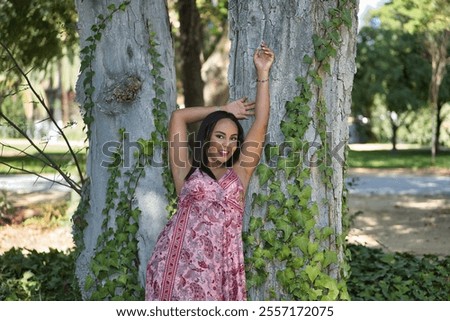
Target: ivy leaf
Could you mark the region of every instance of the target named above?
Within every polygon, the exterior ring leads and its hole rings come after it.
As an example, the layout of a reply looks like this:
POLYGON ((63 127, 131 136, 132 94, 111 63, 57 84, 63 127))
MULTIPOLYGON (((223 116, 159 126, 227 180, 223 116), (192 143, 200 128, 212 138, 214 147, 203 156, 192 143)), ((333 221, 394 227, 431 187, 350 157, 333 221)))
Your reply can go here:
POLYGON ((249 232, 251 233, 255 232, 264 225, 263 221, 261 217, 256 217, 252 216, 250 219, 249 226, 249 232))
POLYGON ((272 246, 273 246, 276 244, 277 240, 277 234, 275 230, 263 230, 261 233, 261 238, 265 241, 272 246))
POLYGON ((277 256, 278 260, 283 261, 287 259, 288 259, 292 252, 291 251, 290 247, 286 246, 288 245, 283 245, 279 252, 277 252, 277 256))
POLYGON ((308 56, 310 55, 305 55, 303 58, 303 63, 308 64, 312 64, 313 60, 312 57, 308 56))
POLYGON ((302 235, 298 235, 293 238, 291 242, 292 245, 297 247, 305 254, 309 253, 308 252, 308 250, 309 238, 304 234, 302 235))
POLYGON ((264 164, 259 164, 257 168, 257 174, 259 177, 259 181, 261 186, 267 183, 270 178, 274 175, 274 171, 266 165, 264 164))
POLYGON ((325 251, 324 255, 324 259, 322 263, 323 267, 326 267, 333 263, 337 263, 338 261, 337 253, 333 251, 325 251))
POLYGON ((305 268, 306 275, 307 274, 309 279, 312 284, 314 281, 321 272, 319 268, 317 266, 313 266, 309 265, 305 268))
POLYGON ((309 255, 313 255, 317 252, 319 245, 319 244, 315 242, 310 242, 312 243, 308 243, 307 248, 307 252, 309 255))
POLYGON ((290 237, 295 230, 295 226, 290 223, 291 222, 286 221, 283 219, 278 219, 275 223, 276 227, 283 232, 284 238, 284 242, 286 242, 290 237))

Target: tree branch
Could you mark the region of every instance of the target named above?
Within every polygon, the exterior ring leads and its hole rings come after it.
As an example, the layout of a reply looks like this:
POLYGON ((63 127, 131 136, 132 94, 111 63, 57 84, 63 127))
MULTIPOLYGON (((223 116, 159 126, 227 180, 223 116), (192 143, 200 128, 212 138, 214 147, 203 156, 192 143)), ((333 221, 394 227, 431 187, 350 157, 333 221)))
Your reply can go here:
MULTIPOLYGON (((59 133, 62 137, 75 163, 81 183, 82 185, 84 182, 84 178, 79 161, 74 152, 71 145, 68 140, 67 136, 66 136, 61 128, 56 121, 53 116, 42 97, 37 93, 32 84, 26 73, 22 69, 8 48, 4 44, 4 43, 0 41, 0 44, 7 53, 10 58, 18 71, 25 79, 30 89, 43 107, 46 111, 49 117, 58 130, 59 133)), ((34 144, 32 144, 40 154, 44 155, 45 153, 41 150, 34 144)), ((24 137, 28 139, 31 143, 31 139, 25 134, 24 137)), ((19 132, 23 135, 23 131, 19 132)), ((2 111, 0 115, 3 115, 2 111)), ((15 128, 18 129, 17 125, 15 128)))

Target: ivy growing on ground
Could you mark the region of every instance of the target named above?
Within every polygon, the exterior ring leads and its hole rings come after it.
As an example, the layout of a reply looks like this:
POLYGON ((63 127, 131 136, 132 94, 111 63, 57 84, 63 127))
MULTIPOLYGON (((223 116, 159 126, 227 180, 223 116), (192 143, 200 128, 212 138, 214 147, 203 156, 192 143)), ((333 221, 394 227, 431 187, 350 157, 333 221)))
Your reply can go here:
POLYGON ((349 269, 347 263, 338 263, 337 249, 344 246, 344 236, 336 234, 335 230, 329 226, 321 227, 316 220, 319 215, 319 204, 311 199, 312 189, 310 184, 311 170, 308 166, 301 166, 304 160, 299 156, 307 157, 308 144, 303 144, 306 132, 312 127, 319 136, 321 145, 316 147, 314 158, 320 162, 318 169, 322 176, 322 180, 327 190, 332 189, 332 168, 327 160, 332 159, 326 144, 328 142, 326 117, 327 107, 323 97, 322 79, 325 74, 330 73, 330 59, 336 56, 336 47, 341 44, 340 29, 344 26, 350 29, 352 21, 349 5, 354 5, 353 1, 338 1, 338 7, 328 10, 329 19, 322 22, 323 30, 322 35, 313 35, 314 57, 305 56, 303 62, 308 65, 306 76, 301 76, 296 79, 300 89, 299 94, 286 104, 286 115, 280 126, 286 143, 280 147, 266 146, 266 160, 278 160, 275 168, 262 162, 257 169, 260 186, 266 187, 267 193, 254 195, 252 204, 253 212, 266 211, 265 217, 250 217, 248 232, 243 236, 248 253, 246 261, 247 288, 257 288, 265 283, 269 274, 267 267, 269 262, 277 267, 276 278, 281 289, 269 288, 266 293, 267 299, 276 300, 326 300, 349 299, 344 277, 349 269), (339 266, 338 280, 331 277, 329 272, 339 266), (311 97, 317 97, 317 101, 313 103, 311 97))

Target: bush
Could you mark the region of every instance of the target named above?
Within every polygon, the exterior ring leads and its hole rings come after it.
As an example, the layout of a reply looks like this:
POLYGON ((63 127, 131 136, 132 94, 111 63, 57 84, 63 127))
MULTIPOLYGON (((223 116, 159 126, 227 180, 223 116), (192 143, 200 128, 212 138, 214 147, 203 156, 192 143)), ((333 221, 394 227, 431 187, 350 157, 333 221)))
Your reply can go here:
POLYGON ((449 275, 450 267, 450 256, 440 258, 434 255, 426 255, 422 257, 416 257, 407 253, 385 253, 379 249, 371 249, 363 246, 349 245, 351 256, 350 264, 351 268, 351 276, 347 283, 348 289, 351 299, 355 301, 360 300, 367 301, 371 300, 382 301, 412 301, 446 301, 450 300, 450 279, 449 275))
POLYGON ((81 296, 77 287, 75 277, 75 261, 74 252, 66 253, 56 250, 52 250, 48 253, 41 253, 33 250, 28 254, 24 255, 19 249, 12 249, 0 256, 0 301, 12 300, 17 301, 37 301, 41 300, 46 301, 67 301, 80 300, 81 296))

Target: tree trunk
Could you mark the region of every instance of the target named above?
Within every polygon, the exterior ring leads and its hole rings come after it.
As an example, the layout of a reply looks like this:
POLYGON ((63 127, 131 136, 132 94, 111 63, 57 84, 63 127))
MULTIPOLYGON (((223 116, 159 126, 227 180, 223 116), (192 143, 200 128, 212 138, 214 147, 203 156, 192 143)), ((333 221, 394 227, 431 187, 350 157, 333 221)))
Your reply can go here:
POLYGON ((162 176, 168 165, 161 160, 161 150, 151 133, 166 128, 168 115, 176 105, 173 43, 170 32, 166 0, 122 2, 118 1, 76 0, 78 14, 81 45, 81 73, 77 83, 77 100, 81 105, 88 131, 89 151, 87 162, 87 174, 90 183, 83 186, 84 194, 74 218, 74 236, 79 254, 76 265, 76 272, 84 299, 142 299, 146 265, 157 237, 165 223, 168 215, 166 193, 162 176), (121 160, 117 161, 116 155, 120 155, 121 160))
MULTIPOLYGON (((344 193, 344 173, 345 151, 348 139, 348 128, 347 119, 350 113, 352 84, 356 69, 354 60, 356 51, 357 8, 344 1, 286 1, 230 0, 229 8, 231 48, 229 73, 230 97, 234 99, 245 96, 254 99, 256 86, 252 55, 263 39, 275 51, 276 59, 271 72, 271 115, 266 142, 266 154, 250 184, 247 195, 245 221, 246 236, 247 278, 250 299, 255 300, 329 299, 346 298, 343 215, 345 210, 344 193), (334 19, 343 22, 335 29, 330 25, 326 30, 324 24, 332 19, 331 14, 335 14, 334 19), (330 49, 329 44, 339 38, 334 49, 330 49), (324 257, 334 257, 333 263, 325 262, 324 257), (303 136, 298 140, 295 135, 301 132, 303 136)), ((244 128, 248 130, 251 120, 244 122, 244 128)))
POLYGON ((217 44, 212 54, 208 58, 202 66, 202 77, 205 81, 204 92, 205 106, 215 106, 225 105, 229 99, 229 90, 227 74, 228 72, 229 63, 230 41, 228 35, 228 28, 226 28, 220 40, 217 44))
POLYGON ((189 107, 194 106, 204 106, 203 90, 204 84, 201 75, 201 69, 202 65, 201 58, 203 37, 202 36, 202 29, 200 15, 196 4, 196 0, 179 0, 177 4, 180 20, 180 49, 182 64, 182 76, 184 98, 185 106, 189 107))
POLYGON ((427 48, 431 57, 432 73, 429 90, 429 101, 432 111, 432 134, 431 149, 432 163, 434 163, 436 154, 439 152, 439 131, 438 126, 440 126, 439 121, 439 92, 440 86, 445 76, 447 63, 447 50, 450 39, 450 31, 445 30, 437 38, 431 37, 427 42, 427 48))

